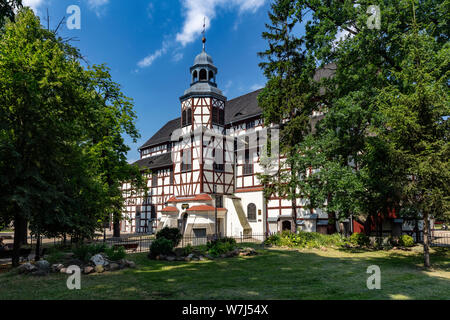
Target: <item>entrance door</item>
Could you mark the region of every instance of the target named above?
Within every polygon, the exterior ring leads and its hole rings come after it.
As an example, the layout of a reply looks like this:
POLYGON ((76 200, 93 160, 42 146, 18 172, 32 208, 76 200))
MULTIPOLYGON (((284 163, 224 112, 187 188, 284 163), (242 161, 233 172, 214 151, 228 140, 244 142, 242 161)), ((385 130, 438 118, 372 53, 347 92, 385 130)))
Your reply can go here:
POLYGON ((289 230, 287 231, 291 231, 291 222, 287 220, 285 221, 283 221, 282 224, 282 231, 289 230))

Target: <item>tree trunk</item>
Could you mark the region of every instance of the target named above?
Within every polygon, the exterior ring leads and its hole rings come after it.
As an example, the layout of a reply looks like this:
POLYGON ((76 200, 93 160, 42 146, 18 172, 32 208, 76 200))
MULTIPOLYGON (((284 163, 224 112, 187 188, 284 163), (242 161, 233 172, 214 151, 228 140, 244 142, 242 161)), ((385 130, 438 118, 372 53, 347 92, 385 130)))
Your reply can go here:
POLYGON ((113 229, 113 237, 120 238, 120 221, 118 213, 114 214, 113 229))
POLYGON ((39 261, 40 259, 40 251, 41 237, 39 232, 36 237, 36 241, 35 256, 35 261, 39 261))
POLYGON ((423 215, 424 223, 423 238, 424 258, 424 265, 427 269, 428 268, 431 266, 430 263, 429 244, 429 226, 428 213, 424 212, 423 215))
POLYGON ((21 243, 25 245, 28 244, 28 221, 25 219, 24 218, 22 223, 21 238, 21 243))
POLYGON ((26 220, 19 214, 15 214, 14 221, 14 241, 13 248, 12 263, 13 267, 18 267, 20 263, 20 247, 21 249, 23 230, 22 232, 23 224, 23 220, 26 220))

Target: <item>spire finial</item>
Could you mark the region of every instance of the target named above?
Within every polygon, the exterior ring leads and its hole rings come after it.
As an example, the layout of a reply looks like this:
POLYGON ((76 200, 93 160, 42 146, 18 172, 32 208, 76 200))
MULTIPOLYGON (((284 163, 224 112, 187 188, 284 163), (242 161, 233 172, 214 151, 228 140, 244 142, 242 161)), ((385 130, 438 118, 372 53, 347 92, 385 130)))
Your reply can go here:
POLYGON ((203 29, 202 33, 203 35, 202 39, 203 47, 203 51, 205 51, 205 47, 206 39, 205 35, 206 27, 206 17, 204 17, 203 29))

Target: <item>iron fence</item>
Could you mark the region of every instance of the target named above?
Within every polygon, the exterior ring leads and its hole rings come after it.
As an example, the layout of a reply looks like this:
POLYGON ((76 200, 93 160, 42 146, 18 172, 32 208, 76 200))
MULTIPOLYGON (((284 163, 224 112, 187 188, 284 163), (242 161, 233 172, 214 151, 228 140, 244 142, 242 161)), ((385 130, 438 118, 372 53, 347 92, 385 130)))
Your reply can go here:
MULTIPOLYGON (((197 246, 206 245, 208 241, 212 241, 216 238, 215 235, 202 236, 188 235, 183 235, 183 236, 178 247, 182 248, 188 246, 188 245, 193 246, 197 246)), ((237 244, 243 244, 248 243, 259 244, 266 240, 268 235, 263 233, 259 234, 242 234, 242 233, 238 236, 227 236, 226 238, 231 238, 235 240, 237 244)), ((220 233, 217 238, 224 238, 220 233)))
POLYGON ((430 233, 430 245, 436 247, 450 247, 450 230, 449 230, 432 229, 430 233))

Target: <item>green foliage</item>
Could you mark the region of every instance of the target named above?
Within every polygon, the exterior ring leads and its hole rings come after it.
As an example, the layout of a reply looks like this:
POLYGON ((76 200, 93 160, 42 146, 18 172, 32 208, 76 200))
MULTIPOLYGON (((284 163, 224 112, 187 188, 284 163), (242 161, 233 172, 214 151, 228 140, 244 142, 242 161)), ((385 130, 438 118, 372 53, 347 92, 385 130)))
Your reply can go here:
POLYGON ((351 244, 359 246, 367 246, 370 244, 370 240, 368 236, 367 236, 363 233, 354 233, 350 236, 349 240, 351 244))
POLYGON ((182 235, 179 229, 177 228, 172 228, 166 227, 162 229, 156 234, 156 239, 163 238, 167 239, 172 241, 174 247, 178 246, 179 242, 180 243, 182 236, 182 235))
POLYGON ((87 261, 93 256, 97 254, 106 252, 107 248, 108 247, 104 244, 94 244, 86 245, 83 244, 76 246, 73 252, 76 258, 82 261, 88 262, 87 261))
POLYGON ((30 9, 22 9, 16 16, 15 23, 7 22, 0 35, 0 188, 8 191, 0 193, 1 212, 0 223, 6 224, 12 221, 27 220, 32 232, 52 237, 66 235, 78 240, 91 238, 96 230, 101 230, 104 221, 112 214, 115 220, 121 219, 120 213, 124 201, 120 188, 122 181, 128 181, 137 186, 137 193, 145 189, 139 169, 127 163, 126 154, 129 149, 124 140, 127 135, 135 142, 139 135, 134 124, 136 117, 131 99, 123 95, 119 85, 112 81, 108 68, 103 65, 96 65, 85 68, 79 50, 53 32, 42 27, 39 20, 30 9))
POLYGON ((124 247, 123 246, 113 247, 115 246, 107 248, 104 251, 107 257, 112 261, 117 261, 122 259, 125 258, 126 254, 126 251, 124 247))
POLYGON ((150 250, 150 257, 154 258, 159 255, 168 255, 172 253, 173 251, 174 246, 173 245, 173 241, 165 238, 163 237, 159 237, 151 243, 150 250))
POLYGON ((192 244, 187 244, 184 248, 183 254, 184 256, 188 256, 190 254, 194 251, 194 248, 190 245, 192 244))
POLYGON ((346 240, 339 234, 326 235, 314 232, 305 232, 301 231, 297 233, 293 233, 288 231, 284 231, 280 234, 274 234, 268 237, 268 239, 264 242, 269 245, 282 246, 288 247, 309 248, 334 247, 339 247, 345 244, 346 240))
POLYGON ((414 241, 413 237, 412 237, 408 235, 401 235, 399 238, 398 243, 400 246, 407 247, 413 247, 414 245, 414 241))
POLYGON ((221 238, 211 241, 210 240, 207 244, 207 251, 211 256, 216 257, 234 250, 237 246, 235 239, 227 237, 223 237, 225 238, 221 238))

